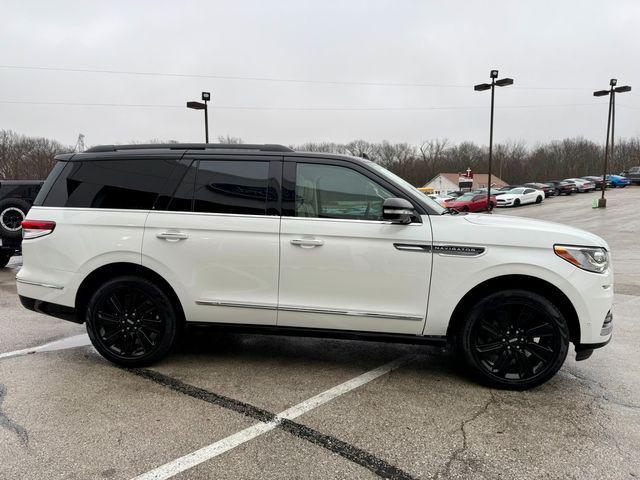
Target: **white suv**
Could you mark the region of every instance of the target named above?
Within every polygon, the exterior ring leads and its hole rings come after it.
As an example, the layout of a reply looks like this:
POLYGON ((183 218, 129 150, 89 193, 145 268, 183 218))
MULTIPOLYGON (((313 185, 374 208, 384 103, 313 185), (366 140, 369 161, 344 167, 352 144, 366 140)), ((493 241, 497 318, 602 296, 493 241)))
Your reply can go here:
POLYGON ((85 324, 95 348, 110 361, 127 366, 150 364, 168 353, 185 324, 209 325, 230 330, 451 345, 461 352, 475 377, 492 386, 522 390, 542 383, 558 372, 573 341, 578 359, 584 359, 611 339, 613 280, 607 243, 596 235, 562 225, 511 217, 452 213, 395 175, 367 160, 344 156, 298 152, 276 145, 174 145, 99 146, 81 154, 61 155, 24 222, 23 265, 17 276, 18 292, 24 307, 85 324))

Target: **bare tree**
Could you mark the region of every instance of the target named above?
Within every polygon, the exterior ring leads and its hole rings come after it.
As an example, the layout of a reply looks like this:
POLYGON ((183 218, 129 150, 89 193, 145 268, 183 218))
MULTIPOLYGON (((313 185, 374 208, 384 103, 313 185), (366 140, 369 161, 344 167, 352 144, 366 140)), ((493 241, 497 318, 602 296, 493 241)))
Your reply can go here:
POLYGON ((53 157, 59 153, 74 151, 72 146, 64 146, 58 142, 43 138, 29 137, 21 135, 9 130, 0 130, 0 179, 44 179, 49 173, 55 162, 53 157))

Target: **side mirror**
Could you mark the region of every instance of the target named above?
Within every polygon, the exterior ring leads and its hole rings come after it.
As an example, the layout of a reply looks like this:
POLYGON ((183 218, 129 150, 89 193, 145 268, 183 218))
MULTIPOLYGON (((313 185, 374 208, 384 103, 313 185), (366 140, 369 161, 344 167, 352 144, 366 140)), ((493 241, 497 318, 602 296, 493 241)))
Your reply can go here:
POLYGON ((410 224, 411 222, 412 216, 416 215, 415 209, 411 203, 405 199, 399 198, 387 198, 383 204, 383 220, 398 224, 410 224))

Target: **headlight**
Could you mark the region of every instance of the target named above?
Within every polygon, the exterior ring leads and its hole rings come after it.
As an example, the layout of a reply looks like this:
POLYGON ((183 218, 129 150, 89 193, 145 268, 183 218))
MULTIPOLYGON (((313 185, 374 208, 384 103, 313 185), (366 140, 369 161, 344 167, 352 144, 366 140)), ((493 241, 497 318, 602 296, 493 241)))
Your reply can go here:
POLYGON ((609 267, 609 256, 607 251, 601 247, 585 247, 561 245, 554 245, 554 251, 558 256, 580 268, 595 273, 603 273, 607 271, 609 267))

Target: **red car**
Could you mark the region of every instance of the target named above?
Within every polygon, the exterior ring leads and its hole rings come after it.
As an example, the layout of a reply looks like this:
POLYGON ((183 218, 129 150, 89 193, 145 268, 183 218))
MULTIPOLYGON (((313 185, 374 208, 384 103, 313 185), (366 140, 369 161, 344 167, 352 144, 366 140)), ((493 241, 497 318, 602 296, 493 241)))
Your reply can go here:
MULTIPOLYGON (((445 206, 458 211, 467 212, 479 212, 487 210, 487 194, 470 194, 465 194, 457 198, 445 202, 445 206)), ((496 203, 496 198, 492 194, 489 204, 489 210, 493 209, 496 203)))

